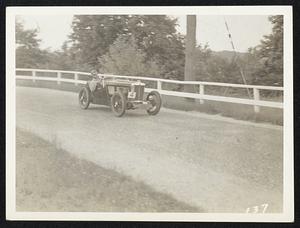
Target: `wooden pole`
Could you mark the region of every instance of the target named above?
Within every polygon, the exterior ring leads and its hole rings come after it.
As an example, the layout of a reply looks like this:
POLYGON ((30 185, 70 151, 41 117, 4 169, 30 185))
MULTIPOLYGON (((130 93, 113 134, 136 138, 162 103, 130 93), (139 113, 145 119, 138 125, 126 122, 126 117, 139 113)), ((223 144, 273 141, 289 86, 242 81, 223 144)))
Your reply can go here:
MULTIPOLYGON (((185 53, 185 65, 184 80, 187 81, 193 81, 195 80, 194 61, 194 55, 196 44, 196 15, 187 15, 187 30, 186 34, 185 53)), ((185 92, 195 92, 195 87, 192 85, 185 85, 185 92)))

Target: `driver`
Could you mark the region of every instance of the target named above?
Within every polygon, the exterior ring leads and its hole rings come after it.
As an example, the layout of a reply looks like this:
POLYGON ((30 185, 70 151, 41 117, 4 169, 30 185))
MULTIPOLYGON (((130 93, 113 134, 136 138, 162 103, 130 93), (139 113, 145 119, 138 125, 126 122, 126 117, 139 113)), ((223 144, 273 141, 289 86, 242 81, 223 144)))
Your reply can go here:
POLYGON ((95 91, 97 87, 98 84, 101 84, 101 80, 98 76, 98 74, 97 70, 92 70, 91 73, 92 79, 89 83, 89 85, 91 92, 95 91))

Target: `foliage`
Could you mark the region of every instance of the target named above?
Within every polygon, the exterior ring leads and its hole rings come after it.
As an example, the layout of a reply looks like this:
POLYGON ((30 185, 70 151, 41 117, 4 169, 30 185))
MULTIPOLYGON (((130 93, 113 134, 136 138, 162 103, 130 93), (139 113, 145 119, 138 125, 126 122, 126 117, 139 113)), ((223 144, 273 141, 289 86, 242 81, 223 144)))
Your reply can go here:
POLYGON ((183 77, 184 55, 183 37, 178 34, 176 30, 176 19, 172 19, 164 15, 146 16, 148 15, 75 15, 72 26, 73 31, 70 37, 72 49, 71 52, 75 56, 76 64, 79 65, 86 63, 92 68, 96 67, 101 68, 101 62, 96 60, 104 55, 109 51, 109 47, 115 42, 117 38, 122 36, 126 37, 131 36, 136 42, 137 47, 143 51, 145 55, 145 61, 155 61, 161 69, 160 76, 167 78, 175 78, 179 79, 183 77))
POLYGON ((160 70, 157 64, 153 61, 147 60, 146 55, 143 50, 140 49, 139 50, 135 40, 131 37, 120 36, 122 37, 117 38, 115 42, 111 46, 106 54, 99 58, 99 62, 101 66, 100 72, 105 73, 109 73, 119 75, 125 75, 146 76, 150 76, 154 77, 159 76, 160 70))
POLYGON ((126 20, 125 20, 127 16, 107 15, 75 15, 73 19, 72 26, 73 31, 70 37, 72 45, 73 54, 77 56, 78 62, 80 64, 88 63, 93 68, 97 63, 97 58, 103 55, 108 51, 109 47, 119 35, 120 33, 124 32, 126 20))
POLYGON ((132 34, 137 41, 138 46, 145 52, 146 56, 146 60, 152 60, 154 59, 161 69, 161 77, 166 78, 183 79, 184 65, 184 38, 177 33, 176 28, 177 19, 173 19, 165 15, 135 15, 130 18, 128 25, 129 34, 132 34))
POLYGON ((36 68, 41 64, 45 63, 46 61, 44 53, 39 47, 40 40, 37 37, 37 32, 39 32, 35 29, 29 30, 25 30, 23 25, 21 24, 23 23, 18 20, 16 20, 15 28, 16 34, 16 67, 23 68, 36 68))
MULTIPOLYGON (((242 53, 236 53, 228 51, 224 52, 225 51, 217 52, 211 51, 206 44, 202 49, 201 45, 196 49, 195 60, 196 80, 203 81, 208 81, 230 83, 243 83, 241 75, 241 68, 244 72, 248 72, 247 64, 248 58, 246 54, 242 53)), ((252 80, 248 79, 247 82, 248 83, 252 80)))
POLYGON ((206 44, 203 48, 202 45, 199 45, 196 49, 194 53, 194 58, 195 58, 194 62, 195 64, 194 68, 195 72, 196 80, 205 81, 209 80, 210 76, 209 69, 209 60, 210 60, 212 56, 212 52, 206 44))
POLYGON ((273 26, 271 35, 266 35, 262 41, 261 39, 261 44, 253 48, 249 48, 249 53, 253 55, 257 60, 255 64, 256 69, 253 74, 254 78, 253 82, 257 84, 276 85, 283 85, 283 15, 278 15, 276 16, 270 16, 269 19, 273 26))
POLYGON ((47 60, 47 62, 41 65, 41 68, 50 69, 60 70, 81 71, 86 71, 86 72, 90 71, 90 67, 87 67, 87 64, 78 65, 77 62, 78 62, 75 55, 73 54, 72 49, 68 47, 68 43, 64 42, 62 46, 62 50, 50 51, 44 51, 45 57, 47 60))
MULTIPOLYGON (((184 73, 185 51, 184 37, 178 34, 176 30, 176 19, 163 15, 75 15, 72 26, 73 30, 69 38, 63 45, 60 51, 40 50, 40 41, 37 37, 38 29, 25 30, 21 21, 16 20, 16 65, 20 68, 40 68, 61 70, 88 71, 96 68, 106 73, 150 76, 183 80, 184 73)), ((243 83, 240 70, 242 69, 248 84, 277 85, 283 86, 283 16, 270 16, 269 20, 273 25, 272 33, 263 37, 259 45, 249 49, 249 53, 236 53, 228 51, 214 52, 206 45, 199 45, 194 54, 195 62, 194 67, 197 80, 233 83, 243 83)))
POLYGON ((244 83, 242 79, 241 70, 244 74, 247 84, 276 85, 282 86, 283 82, 283 16, 270 16, 269 19, 273 26, 272 33, 263 37, 260 44, 254 48, 250 48, 248 53, 220 52, 214 52, 208 51, 207 47, 201 48, 196 50, 196 72, 197 80, 222 82, 231 83, 244 83))

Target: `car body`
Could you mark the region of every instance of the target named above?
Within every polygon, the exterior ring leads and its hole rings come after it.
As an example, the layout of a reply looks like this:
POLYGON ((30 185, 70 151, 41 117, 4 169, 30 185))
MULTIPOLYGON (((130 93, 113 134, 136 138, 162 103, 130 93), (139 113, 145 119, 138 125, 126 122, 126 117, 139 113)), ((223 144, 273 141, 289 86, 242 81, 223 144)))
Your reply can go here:
POLYGON ((90 103, 95 104, 111 106, 111 108, 114 114, 119 117, 123 116, 126 110, 132 110, 140 107, 144 107, 149 115, 156 115, 160 110, 162 101, 160 94, 156 91, 152 91, 145 95, 145 84, 138 80, 119 79, 110 77, 111 78, 100 77, 97 75, 90 81, 88 81, 86 85, 80 90, 79 95, 79 104, 82 109, 87 109, 90 103))

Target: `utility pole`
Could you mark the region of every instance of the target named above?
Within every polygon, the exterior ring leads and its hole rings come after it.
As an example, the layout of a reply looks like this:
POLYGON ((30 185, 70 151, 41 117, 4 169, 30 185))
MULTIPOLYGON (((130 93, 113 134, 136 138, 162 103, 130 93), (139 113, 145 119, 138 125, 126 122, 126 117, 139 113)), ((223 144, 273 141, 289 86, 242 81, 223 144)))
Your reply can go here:
MULTIPOLYGON (((194 81, 195 79, 195 72, 194 68, 195 68, 194 60, 194 56, 196 44, 196 15, 187 15, 187 29, 186 33, 185 54, 185 63, 184 80, 187 81, 194 81)), ((184 89, 186 93, 187 92, 195 92, 195 90, 194 85, 185 85, 184 89)))

